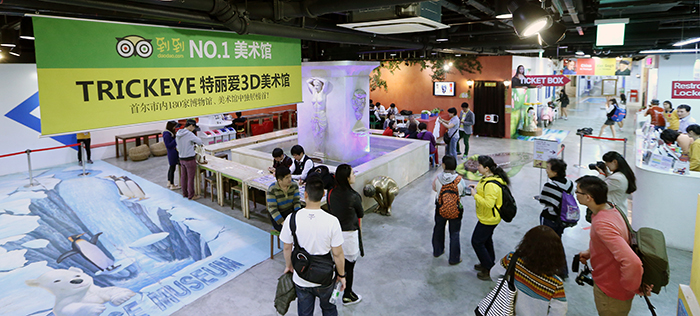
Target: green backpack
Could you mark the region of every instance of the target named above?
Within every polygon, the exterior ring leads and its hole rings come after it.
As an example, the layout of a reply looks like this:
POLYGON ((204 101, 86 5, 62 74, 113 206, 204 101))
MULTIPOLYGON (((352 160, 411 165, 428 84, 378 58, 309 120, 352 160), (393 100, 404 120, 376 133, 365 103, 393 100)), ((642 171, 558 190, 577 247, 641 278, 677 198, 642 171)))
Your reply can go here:
MULTIPOLYGON (((640 259, 643 266, 643 274, 641 288, 645 285, 653 285, 652 293, 659 294, 662 287, 666 286, 669 282, 670 275, 669 262, 666 247, 665 238, 662 231, 647 227, 641 227, 638 231, 633 230, 625 214, 614 205, 612 205, 622 216, 627 226, 630 236, 630 246, 640 259)), ((644 296, 648 307, 655 316, 654 307, 647 296, 644 296)))

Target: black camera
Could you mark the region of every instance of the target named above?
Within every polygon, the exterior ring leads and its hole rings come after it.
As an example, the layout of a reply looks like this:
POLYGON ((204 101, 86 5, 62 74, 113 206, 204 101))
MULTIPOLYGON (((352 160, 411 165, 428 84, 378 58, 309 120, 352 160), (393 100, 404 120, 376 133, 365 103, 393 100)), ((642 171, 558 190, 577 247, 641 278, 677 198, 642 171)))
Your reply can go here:
POLYGON ((596 170, 596 168, 600 168, 601 170, 605 170, 606 168, 605 162, 601 161, 597 161, 596 163, 592 163, 588 165, 589 169, 592 170, 596 170))
MULTIPOLYGON (((591 276, 590 277, 591 271, 589 267, 586 263, 578 275, 575 280, 576 283, 582 286, 586 284, 594 286, 594 282, 591 276)), ((579 254, 576 254, 573 259, 572 266, 572 272, 579 272, 580 256, 579 254)))

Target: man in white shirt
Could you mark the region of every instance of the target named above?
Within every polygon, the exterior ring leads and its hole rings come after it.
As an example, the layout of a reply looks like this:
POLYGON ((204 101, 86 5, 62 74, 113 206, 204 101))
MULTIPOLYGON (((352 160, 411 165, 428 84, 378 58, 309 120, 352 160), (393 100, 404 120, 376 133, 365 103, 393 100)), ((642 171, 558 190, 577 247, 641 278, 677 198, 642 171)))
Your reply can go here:
POLYGON ((291 149, 291 154, 294 159, 290 169, 292 175, 292 179, 299 181, 299 180, 304 181, 306 180, 308 173, 314 166, 314 162, 307 156, 305 154, 303 147, 299 145, 294 145, 291 149))
POLYGON ((686 130, 689 125, 695 124, 695 120, 694 118, 690 116, 691 107, 690 106, 686 104, 681 104, 683 105, 679 105, 676 111, 679 118, 679 130, 677 130, 681 133, 686 133, 687 131, 686 130))
POLYGON ((284 254, 286 266, 284 273, 292 272, 297 296, 298 316, 312 316, 314 311, 315 297, 319 298, 323 316, 337 316, 337 310, 335 305, 329 302, 335 283, 324 285, 310 282, 300 277, 294 269, 292 262, 292 255, 293 247, 299 246, 304 248, 310 255, 325 255, 331 252, 336 269, 337 281, 341 283, 341 292, 345 287, 345 259, 342 247, 344 241, 340 224, 337 218, 321 209, 321 200, 324 194, 324 184, 318 179, 311 179, 306 185, 305 195, 306 207, 290 215, 295 217, 296 227, 295 232, 299 245, 293 245, 294 237, 290 228, 290 220, 285 220, 280 234, 280 238, 284 244, 284 254))

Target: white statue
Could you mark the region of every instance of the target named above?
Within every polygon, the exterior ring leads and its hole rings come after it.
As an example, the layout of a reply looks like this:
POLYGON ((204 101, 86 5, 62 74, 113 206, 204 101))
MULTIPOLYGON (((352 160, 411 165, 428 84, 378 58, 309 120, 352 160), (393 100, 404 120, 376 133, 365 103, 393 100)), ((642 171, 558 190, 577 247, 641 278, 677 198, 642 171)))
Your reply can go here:
POLYGON ((354 125, 352 130, 354 134, 362 135, 366 135, 369 131, 365 126, 362 120, 363 115, 366 102, 366 97, 367 93, 361 89, 356 89, 353 94, 351 102, 357 122, 354 125))
POLYGON ((523 130, 526 131, 536 131, 537 129, 537 116, 536 112, 533 107, 529 107, 527 113, 526 119, 523 130))
POLYGON ((326 80, 321 78, 311 78, 307 80, 308 88, 312 95, 311 99, 314 112, 311 122, 312 126, 312 131, 318 142, 318 151, 323 152, 323 147, 325 139, 325 132, 328 125, 326 111, 326 90, 328 85, 326 80))

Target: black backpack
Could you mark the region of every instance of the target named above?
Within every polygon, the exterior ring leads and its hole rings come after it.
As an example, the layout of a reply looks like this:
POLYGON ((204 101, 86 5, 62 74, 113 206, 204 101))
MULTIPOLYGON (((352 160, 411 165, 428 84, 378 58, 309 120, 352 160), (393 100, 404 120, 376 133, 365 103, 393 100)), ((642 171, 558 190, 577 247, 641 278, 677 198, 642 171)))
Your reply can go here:
POLYGON ((515 216, 517 212, 517 207, 516 202, 510 191, 509 186, 502 184, 498 181, 494 180, 490 180, 485 183, 495 183, 501 188, 502 192, 502 205, 500 209, 494 206, 494 217, 495 215, 495 211, 498 211, 502 219, 507 222, 511 222, 515 216))
POLYGON ((332 189, 335 185, 335 181, 334 177, 330 172, 327 166, 321 165, 313 167, 307 174, 306 182, 315 177, 316 177, 322 181, 326 190, 332 189))

